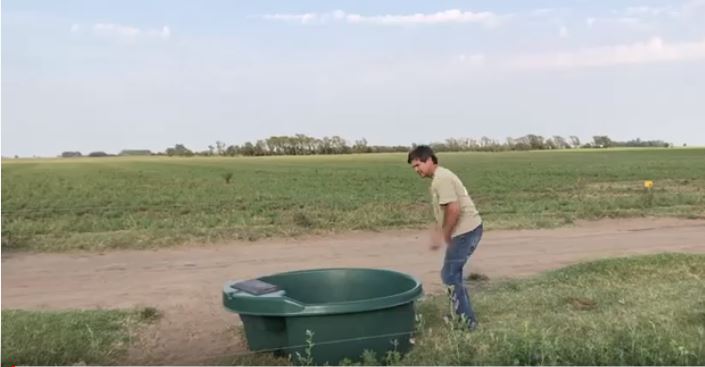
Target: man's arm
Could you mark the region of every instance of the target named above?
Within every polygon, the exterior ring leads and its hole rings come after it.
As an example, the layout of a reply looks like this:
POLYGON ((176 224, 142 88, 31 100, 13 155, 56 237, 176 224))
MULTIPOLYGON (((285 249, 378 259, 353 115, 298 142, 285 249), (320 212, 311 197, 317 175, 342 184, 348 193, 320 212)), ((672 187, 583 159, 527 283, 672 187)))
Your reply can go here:
POLYGON ((460 216, 460 206, 457 201, 453 201, 443 205, 444 215, 444 221, 443 225, 441 229, 444 239, 447 244, 450 244, 451 242, 452 235, 457 224, 460 216))

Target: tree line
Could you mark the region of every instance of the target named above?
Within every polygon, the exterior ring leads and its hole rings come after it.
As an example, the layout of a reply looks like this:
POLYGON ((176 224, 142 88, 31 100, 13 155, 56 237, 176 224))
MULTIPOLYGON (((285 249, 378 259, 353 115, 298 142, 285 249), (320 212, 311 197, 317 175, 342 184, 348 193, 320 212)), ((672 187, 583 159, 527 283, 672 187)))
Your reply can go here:
MULTIPOLYGON (((292 136, 273 136, 253 142, 247 142, 241 145, 228 145, 220 140, 208 146, 208 150, 198 151, 191 150, 183 144, 176 144, 162 152, 153 152, 149 150, 122 150, 117 156, 135 156, 154 155, 177 156, 267 156, 294 155, 311 155, 400 152, 407 152, 417 144, 406 146, 392 146, 370 145, 364 137, 351 143, 339 136, 316 138, 301 134, 292 136)), ((631 147, 669 147, 673 145, 661 140, 646 140, 636 139, 623 142, 613 140, 605 135, 593 137, 592 141, 583 144, 577 136, 564 137, 558 136, 544 137, 540 135, 530 134, 517 138, 508 138, 502 142, 487 137, 477 138, 449 138, 442 142, 430 143, 431 147, 438 152, 484 151, 488 152, 592 148, 631 147)), ((81 151, 66 151, 61 154, 62 157, 82 157, 81 151)), ((90 157, 115 156, 101 151, 88 153, 90 157)))

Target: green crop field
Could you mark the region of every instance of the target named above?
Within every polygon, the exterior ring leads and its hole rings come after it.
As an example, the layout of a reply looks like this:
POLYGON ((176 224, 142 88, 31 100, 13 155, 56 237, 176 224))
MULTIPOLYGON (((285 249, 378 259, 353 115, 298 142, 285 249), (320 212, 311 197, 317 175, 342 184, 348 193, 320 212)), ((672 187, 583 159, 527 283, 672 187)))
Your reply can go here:
MULTIPOLYGON (((101 158, 6 160, 2 161, 2 249, 53 251, 75 249, 140 248, 172 245, 187 242, 208 242, 326 232, 424 226, 432 220, 427 191, 428 182, 419 178, 406 162, 406 154, 366 154, 362 155, 232 158, 201 157, 189 158, 148 157, 140 158, 101 158)), ((705 218, 705 149, 611 149, 602 150, 542 151, 494 153, 444 153, 439 155, 440 163, 456 172, 466 184, 488 228, 530 228, 566 225, 577 219, 635 216, 675 216, 689 218, 705 218), (654 180, 653 190, 645 190, 643 180, 654 180)))

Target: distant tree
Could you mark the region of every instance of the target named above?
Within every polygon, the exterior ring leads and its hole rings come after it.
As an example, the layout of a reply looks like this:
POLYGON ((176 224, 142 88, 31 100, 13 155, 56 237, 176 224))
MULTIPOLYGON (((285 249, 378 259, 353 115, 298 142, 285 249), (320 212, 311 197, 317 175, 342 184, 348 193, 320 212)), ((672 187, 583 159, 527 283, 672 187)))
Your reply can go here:
POLYGON ((367 140, 364 138, 361 139, 356 141, 351 150, 355 153, 369 153, 372 151, 368 144, 367 140))
POLYGON ((448 138, 443 145, 445 146, 445 150, 450 151, 462 151, 464 147, 464 146, 463 142, 459 139, 453 138, 448 138))
POLYGON ((172 148, 168 148, 165 153, 169 156, 193 156, 194 154, 191 150, 185 147, 185 145, 181 144, 177 144, 172 148))
POLYGON ((229 145, 225 151, 224 155, 231 156, 235 156, 241 153, 241 151, 240 147, 235 145, 231 145, 230 147, 229 145))
POLYGON ((483 148, 492 146, 494 144, 493 140, 488 137, 484 136, 480 139, 480 146, 483 147, 483 148))
POLYGON ((255 143, 254 150, 254 155, 256 156, 260 156, 269 155, 270 152, 268 147, 265 141, 259 140, 255 143))
POLYGON ((661 140, 648 140, 644 141, 639 138, 625 142, 613 142, 613 146, 637 147, 669 147, 670 144, 661 140))
POLYGON ((530 149, 535 150, 545 149, 544 140, 545 139, 541 136, 532 134, 528 134, 527 137, 529 141, 530 149))
POLYGON ((371 148, 373 153, 385 153, 398 152, 402 152, 406 153, 411 149, 407 146, 372 146, 371 148))
POLYGON ((557 135, 552 137, 552 139, 555 144, 557 148, 562 149, 567 148, 571 148, 571 145, 562 137, 557 135))
POLYGON ((255 149, 254 145, 250 142, 246 142, 244 146, 241 149, 241 153, 246 156, 254 156, 255 154, 255 149))
POLYGON ((514 146, 514 150, 530 150, 531 146, 529 136, 524 136, 513 140, 515 142, 514 146))
MULTIPOLYGON (((316 138, 307 136, 302 133, 294 136, 274 136, 254 142, 247 142, 241 146, 233 145, 226 147, 224 143, 218 141, 215 146, 209 146, 210 150, 197 153, 205 155, 215 154, 233 156, 237 155, 252 156, 283 155, 335 154, 396 152, 409 152, 409 146, 369 146, 367 140, 363 138, 356 140, 352 146, 348 145, 347 141, 339 136, 316 138)), ((484 136, 479 139, 451 137, 441 142, 430 142, 431 147, 438 152, 461 151, 489 151, 563 149, 582 147, 646 146, 651 147, 667 147, 672 145, 659 140, 645 141, 638 139, 626 142, 619 142, 613 141, 606 136, 595 136, 592 142, 581 145, 580 139, 576 136, 571 136, 567 139, 557 135, 546 138, 540 135, 530 134, 517 138, 509 137, 502 143, 488 137, 484 136)), ((186 155, 177 154, 178 150, 174 148, 170 148, 167 153, 171 155, 186 155)), ((411 143, 412 148, 417 145, 411 143)))
POLYGON ((332 150, 332 154, 346 154, 351 152, 351 148, 348 146, 346 140, 339 136, 334 136, 330 139, 330 143, 332 150))
POLYGON ((80 151, 64 151, 63 153, 62 151, 61 157, 66 158, 77 157, 81 157, 82 155, 80 151))
POLYGON ((544 149, 557 149, 558 147, 558 146, 554 141, 553 139, 549 138, 545 140, 544 145, 544 149))
POLYGON ((216 141, 216 153, 220 156, 226 155, 226 145, 224 142, 220 141, 216 141))
POLYGON ((319 139, 314 138, 299 134, 300 135, 296 135, 301 139, 299 143, 302 147, 302 149, 305 153, 303 154, 315 154, 319 144, 319 139))
POLYGON ((92 157, 105 157, 109 156, 108 154, 102 151, 94 151, 96 152, 92 152, 87 156, 92 157))
POLYGON ((612 141, 609 137, 605 135, 606 136, 593 136, 593 142, 596 147, 601 147, 606 148, 614 146, 612 141))
POLYGON ((450 149, 446 143, 431 143, 430 146, 435 152, 443 152, 450 151, 450 149))
POLYGON ((325 137, 321 139, 317 152, 319 154, 332 154, 333 150, 331 140, 329 137, 325 137))
POLYGON ((118 153, 118 155, 123 156, 147 156, 152 155, 152 151, 145 149, 124 149, 118 153))
POLYGON ((580 143, 580 139, 576 136, 570 136, 570 139, 572 146, 576 148, 580 147, 581 141, 580 143))
POLYGON ((505 146, 509 149, 511 150, 515 150, 515 147, 516 143, 515 139, 511 137, 507 137, 506 140, 505 146))

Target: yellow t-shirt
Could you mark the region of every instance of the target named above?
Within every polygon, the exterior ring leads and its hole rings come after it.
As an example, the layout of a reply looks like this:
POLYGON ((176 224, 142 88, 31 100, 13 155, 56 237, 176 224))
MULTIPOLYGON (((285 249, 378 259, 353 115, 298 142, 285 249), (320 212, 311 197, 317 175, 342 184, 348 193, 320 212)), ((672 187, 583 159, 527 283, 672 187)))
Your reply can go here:
POLYGON ((483 222, 476 208, 465 187, 458 177, 452 172, 444 167, 438 166, 435 170, 430 188, 434 213, 437 223, 442 227, 444 220, 444 210, 442 205, 457 201, 460 207, 460 215, 452 236, 454 237, 472 231, 483 222))

